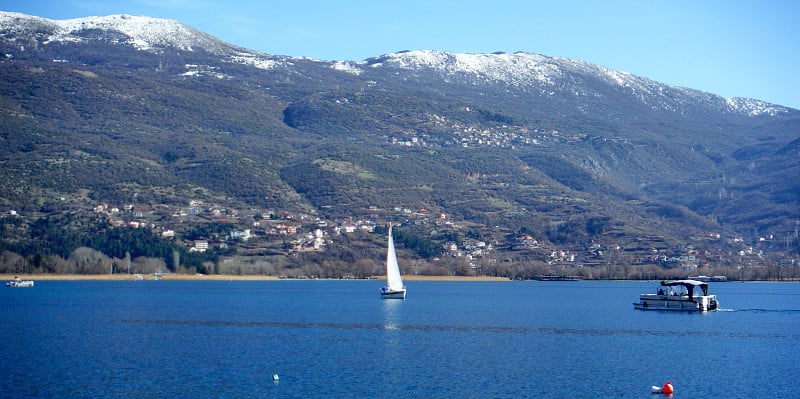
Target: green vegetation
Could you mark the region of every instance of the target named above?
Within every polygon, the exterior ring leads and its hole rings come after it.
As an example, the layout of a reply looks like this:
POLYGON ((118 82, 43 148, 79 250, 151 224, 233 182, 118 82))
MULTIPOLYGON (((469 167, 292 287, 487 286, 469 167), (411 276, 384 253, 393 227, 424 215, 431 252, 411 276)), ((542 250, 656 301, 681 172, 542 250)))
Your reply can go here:
MULTIPOLYGON (((183 268, 193 268, 201 272, 207 272, 205 262, 215 263, 221 255, 230 255, 230 251, 214 250, 202 253, 191 253, 183 246, 178 246, 174 242, 157 237, 148 229, 138 229, 126 227, 112 228, 100 228, 104 221, 96 219, 92 225, 84 221, 79 222, 71 216, 64 217, 53 216, 37 220, 29 226, 24 226, 19 218, 0 218, 0 229, 4 234, 4 240, 0 241, 0 252, 10 251, 30 261, 20 262, 12 266, 0 264, 0 272, 20 273, 37 271, 42 272, 56 272, 61 263, 53 260, 57 257, 62 260, 73 258, 76 251, 82 248, 90 248, 98 253, 101 258, 116 258, 118 265, 127 256, 134 258, 144 257, 163 260, 167 269, 176 271, 175 253, 179 254, 183 268), (13 268, 25 265, 21 270, 13 268)), ((88 270, 93 273, 108 273, 111 269, 102 268, 88 270)))

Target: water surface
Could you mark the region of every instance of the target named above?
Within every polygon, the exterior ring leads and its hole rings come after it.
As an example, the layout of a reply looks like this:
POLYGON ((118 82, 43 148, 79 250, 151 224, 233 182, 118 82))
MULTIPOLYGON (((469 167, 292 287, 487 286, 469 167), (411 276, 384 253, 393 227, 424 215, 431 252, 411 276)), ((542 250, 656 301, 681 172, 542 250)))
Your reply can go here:
POLYGON ((0 289, 2 397, 121 398, 186 397, 200 398, 285 397, 526 398, 653 398, 648 387, 673 381, 676 398, 729 398, 798 397, 794 377, 800 370, 796 360, 800 352, 800 285, 784 283, 711 283, 711 292, 717 294, 723 310, 701 314, 633 310, 639 293, 656 290, 656 282, 408 282, 407 300, 379 300, 380 281, 87 281, 67 282, 41 281, 33 289, 0 289))

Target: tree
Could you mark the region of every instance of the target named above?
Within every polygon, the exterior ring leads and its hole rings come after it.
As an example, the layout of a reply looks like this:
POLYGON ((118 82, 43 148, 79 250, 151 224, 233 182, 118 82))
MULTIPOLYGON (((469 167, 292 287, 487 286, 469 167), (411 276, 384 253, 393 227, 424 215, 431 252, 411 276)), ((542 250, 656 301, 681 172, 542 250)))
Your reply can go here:
POLYGON ((64 274, 71 274, 77 272, 76 264, 57 255, 47 255, 42 261, 40 265, 40 269, 45 272, 51 273, 64 274))
POLYGON ((106 274, 111 273, 112 260, 104 254, 91 248, 85 247, 79 247, 70 254, 69 260, 75 263, 77 268, 77 272, 81 274, 106 274))
MULTIPOLYGON (((354 263, 351 268, 354 278, 365 278, 374 275, 376 275, 376 271, 380 269, 374 260, 365 258, 360 258, 354 263)), ((386 271, 383 271, 377 274, 382 274, 386 271)))
POLYGON ((133 259, 131 264, 132 272, 137 273, 150 274, 166 270, 166 264, 163 259, 150 257, 141 256, 133 259))
POLYGON ((26 273, 30 272, 31 265, 29 263, 25 258, 15 252, 7 251, 3 251, 0 255, 0 272, 13 274, 20 273, 26 273))

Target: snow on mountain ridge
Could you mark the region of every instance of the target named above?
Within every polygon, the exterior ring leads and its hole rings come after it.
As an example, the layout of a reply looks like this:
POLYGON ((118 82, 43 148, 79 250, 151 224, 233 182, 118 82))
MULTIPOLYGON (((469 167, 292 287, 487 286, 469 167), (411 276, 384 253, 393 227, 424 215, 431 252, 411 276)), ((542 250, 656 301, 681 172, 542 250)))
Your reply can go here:
POLYGON ((790 112, 787 108, 758 100, 738 97, 734 97, 725 99, 726 103, 731 111, 736 111, 745 113, 750 116, 757 116, 762 115, 775 116, 782 113, 786 113, 790 112))
MULTIPOLYGON (((499 82, 518 87, 537 87, 551 95, 556 89, 579 96, 603 96, 595 89, 581 84, 581 76, 600 79, 611 85, 615 85, 650 107, 680 112, 691 106, 690 99, 713 104, 721 109, 750 116, 786 113, 789 109, 756 100, 737 98, 723 99, 712 94, 686 88, 667 85, 642 77, 582 61, 523 52, 482 54, 452 53, 430 50, 417 50, 392 53, 360 62, 340 61, 331 64, 332 69, 356 75, 365 67, 378 68, 385 65, 408 70, 430 69, 438 71, 444 76, 470 76, 490 82, 499 82), (579 75, 578 79, 567 80, 573 73, 579 75)), ((24 14, 0 11, 0 26, 3 36, 27 35, 45 44, 53 42, 82 42, 87 40, 87 31, 117 31, 128 38, 117 35, 117 43, 129 44, 140 50, 158 52, 168 47, 186 51, 200 50, 226 57, 229 62, 244 64, 263 69, 270 69, 280 65, 288 65, 287 58, 273 57, 226 43, 214 37, 173 20, 160 19, 143 16, 115 15, 100 17, 88 17, 65 20, 52 20, 24 14)))
POLYGON ((613 70, 603 66, 583 61, 559 57, 550 57, 526 52, 481 54, 452 53, 430 50, 415 50, 387 54, 361 63, 374 67, 389 66, 411 70, 425 68, 437 70, 446 76, 465 74, 514 86, 544 85, 568 90, 577 95, 600 96, 584 87, 577 87, 562 79, 572 73, 598 78, 627 92, 651 108, 657 108, 679 113, 687 112, 693 101, 712 105, 726 111, 750 116, 765 115, 774 115, 790 112, 787 108, 752 99, 734 98, 724 99, 717 95, 679 86, 672 86, 626 72, 613 70))
POLYGON ((429 68, 441 71, 446 75, 467 74, 473 75, 496 81, 500 81, 513 85, 527 85, 535 83, 554 84, 554 78, 559 77, 561 73, 557 64, 551 62, 552 58, 534 54, 521 53, 513 54, 476 54, 452 53, 430 50, 417 50, 405 52, 386 54, 379 63, 372 63, 373 68, 386 65, 404 69, 410 69, 429 68))
POLYGON ((85 40, 81 35, 82 31, 93 30, 114 31, 122 33, 129 38, 126 42, 140 50, 156 51, 166 47, 172 47, 184 51, 193 51, 198 47, 212 53, 221 54, 224 46, 222 42, 210 35, 197 30, 173 20, 161 19, 143 16, 132 16, 123 14, 104 16, 95 16, 63 20, 54 20, 18 13, 0 12, 0 25, 15 32, 28 30, 38 35, 43 31, 47 32, 41 38, 44 44, 52 42, 81 42, 85 40))
POLYGON ((380 62, 371 64, 375 67, 386 65, 407 69, 429 68, 440 70, 448 74, 464 73, 479 76, 513 85, 525 85, 533 83, 556 84, 557 80, 563 76, 565 71, 587 73, 603 77, 620 86, 641 85, 641 78, 626 72, 615 71, 601 66, 568 58, 552 57, 526 52, 481 54, 453 53, 429 50, 414 50, 387 54, 380 58, 380 62))
POLYGON ((690 90, 670 86, 625 72, 616 71, 596 64, 567 58, 551 57, 526 52, 482 54, 460 54, 426 50, 417 50, 388 54, 379 58, 370 60, 372 68, 386 65, 404 69, 416 69, 427 68, 439 71, 446 76, 464 74, 494 82, 502 82, 511 86, 523 87, 538 86, 550 94, 555 90, 581 97, 603 97, 604 93, 586 85, 584 79, 599 79, 628 93, 650 107, 680 112, 681 104, 671 95, 676 93, 691 94, 690 90))
MULTIPOLYGON (((115 30, 123 33, 131 38, 130 43, 140 50, 150 50, 167 45, 186 51, 193 51, 193 47, 198 43, 198 38, 203 39, 202 35, 198 36, 199 32, 192 29, 175 21, 138 16, 120 15, 112 15, 103 17, 91 17, 57 21, 58 31, 51 36, 51 40, 62 40, 67 39, 75 32, 90 29, 115 30)), ((207 40, 201 40, 200 44, 209 44, 207 40)))
POLYGON ((592 63, 560 57, 550 57, 537 54, 521 52, 514 53, 472 54, 454 53, 426 50, 418 50, 387 54, 370 65, 376 67, 387 65, 405 69, 429 68, 440 71, 446 76, 464 74, 495 82, 501 82, 513 86, 546 86, 548 91, 558 89, 572 93, 578 96, 601 96, 603 94, 566 78, 573 74, 602 80, 611 85, 617 86, 651 106, 659 106, 666 109, 675 109, 675 105, 666 104, 663 97, 666 92, 686 92, 681 88, 673 87, 625 72, 617 71, 592 63))
POLYGON ((110 43, 128 44, 142 51, 159 52, 167 48, 172 48, 188 52, 200 50, 227 58, 229 62, 248 65, 265 70, 283 64, 273 57, 226 43, 208 34, 173 20, 155 18, 143 16, 132 16, 123 14, 104 16, 95 16, 63 20, 54 20, 18 13, 0 11, 0 28, 12 35, 23 34, 39 40, 44 44, 56 42, 83 42, 87 40, 85 33, 92 30, 111 32, 119 32, 128 39, 111 39, 110 43))

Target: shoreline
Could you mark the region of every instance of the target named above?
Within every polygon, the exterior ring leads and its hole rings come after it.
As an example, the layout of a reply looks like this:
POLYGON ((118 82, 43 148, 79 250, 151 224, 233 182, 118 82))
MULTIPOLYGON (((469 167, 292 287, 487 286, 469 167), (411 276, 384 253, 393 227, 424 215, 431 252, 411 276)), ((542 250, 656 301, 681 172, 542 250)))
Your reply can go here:
MULTIPOLYGON (((46 281, 137 281, 136 274, 15 274, 0 274, 0 280, 8 281, 12 280, 15 276, 23 280, 46 281)), ((162 274, 161 280, 185 281, 202 280, 214 281, 217 280, 253 280, 255 281, 278 280, 279 278, 271 276, 262 276, 258 275, 248 276, 226 275, 200 275, 178 274, 162 274)), ((155 280, 154 274, 139 274, 143 280, 155 280)))
MULTIPOLYGON (((362 280, 377 281, 385 281, 387 276, 371 276, 367 278, 357 279, 290 278, 262 275, 209 275, 175 274, 162 274, 161 280, 178 281, 301 281, 322 280, 341 281, 345 280, 358 281, 362 280)), ((23 280, 44 281, 136 281, 135 274, 13 274, 1 273, 0 281, 10 281, 17 277, 23 280)), ((408 275, 402 277, 404 281, 439 281, 462 282, 508 282, 513 280, 505 277, 479 276, 440 276, 408 275)), ((726 282, 714 282, 715 284, 726 283, 748 283, 771 282, 796 283, 800 280, 750 280, 744 281, 730 280, 726 282)), ((654 282, 662 279, 646 280, 582 280, 586 281, 631 281, 654 282)), ((143 280, 152 281, 156 279, 153 274, 140 274, 143 280)))
MULTIPOLYGON (((44 281, 136 281, 136 274, 10 274, 0 274, 0 280, 9 281, 17 277, 23 280, 44 281)), ((174 274, 163 274, 160 280, 177 281, 266 281, 289 280, 326 280, 324 279, 309 279, 281 278, 273 276, 259 275, 206 275, 174 274)), ((510 279, 502 277, 479 276, 403 276, 404 281, 493 281, 502 282, 510 279)), ((367 279, 329 279, 332 280, 385 280, 385 276, 373 276, 367 279)), ((140 274, 143 280, 155 280, 154 274, 140 274)))

